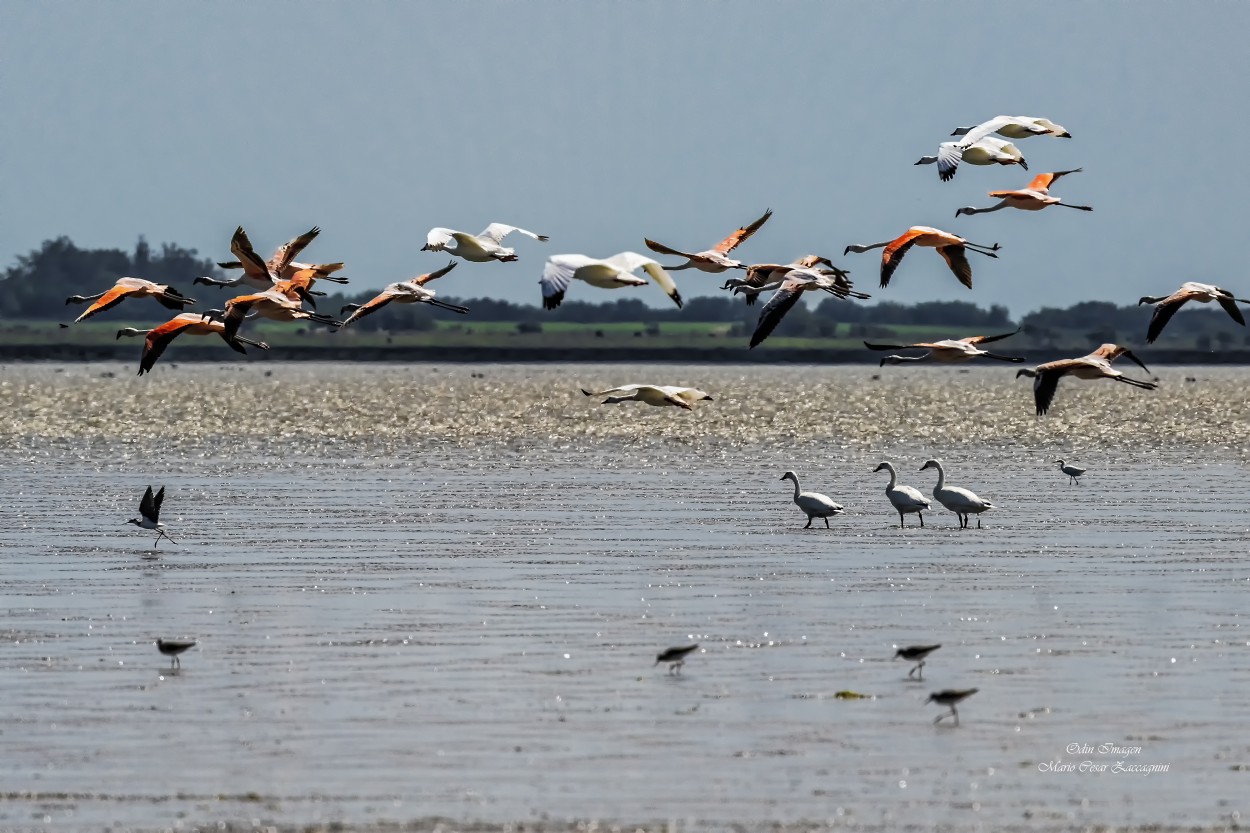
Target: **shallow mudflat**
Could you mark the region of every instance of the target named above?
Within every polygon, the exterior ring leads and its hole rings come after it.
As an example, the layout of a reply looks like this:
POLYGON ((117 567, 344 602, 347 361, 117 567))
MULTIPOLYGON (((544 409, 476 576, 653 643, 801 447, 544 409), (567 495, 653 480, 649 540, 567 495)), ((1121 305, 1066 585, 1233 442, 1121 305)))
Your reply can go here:
POLYGON ((568 829, 576 819, 651 829, 1065 830, 1077 826, 1223 828, 1248 811, 1250 680, 1244 397, 1247 370, 1165 370, 1159 392, 1064 380, 1053 417, 1038 421, 1014 368, 767 368, 180 366, 137 380, 129 366, 10 365, 0 368, 0 445, 6 448, 0 669, 7 719, 0 733, 0 828, 82 830, 325 825, 427 829, 568 829), (916 471, 930 455, 945 461, 950 478, 996 503, 980 530, 959 531, 941 509, 899 530, 874 464, 892 458, 906 483, 930 492, 934 473, 916 471), (690 413, 635 404, 599 407, 576 390, 641 380, 699 385, 717 398, 690 413), (779 474, 788 468, 847 507, 846 515, 808 530, 779 474), (126 525, 147 483, 168 487, 164 516, 177 546, 126 525), (976 687, 955 728, 925 696, 946 687, 976 687), (177 674, 150 642, 158 636, 198 638, 177 674), (681 677, 652 666, 659 648, 698 641, 681 677), (893 646, 940 641, 918 683, 893 646), (1091 469, 1076 488, 1050 462, 1060 455, 1091 469))

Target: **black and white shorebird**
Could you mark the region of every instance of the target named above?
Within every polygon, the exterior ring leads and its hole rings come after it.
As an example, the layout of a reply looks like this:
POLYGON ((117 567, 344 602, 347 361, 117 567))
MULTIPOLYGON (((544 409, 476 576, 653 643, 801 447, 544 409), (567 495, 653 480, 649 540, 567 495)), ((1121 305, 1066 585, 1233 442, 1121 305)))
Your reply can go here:
POLYGON ((954 716, 955 726, 959 726, 959 718, 956 708, 956 704, 978 692, 977 688, 970 689, 948 689, 931 693, 925 703, 934 702, 951 708, 949 714, 945 713, 940 715, 934 720, 934 725, 949 716, 954 716))
POLYGON ((917 679, 923 679, 923 668, 928 655, 941 647, 940 643, 932 645, 914 645, 897 649, 894 659, 901 658, 907 661, 918 663, 909 671, 908 678, 918 674, 917 679))
POLYGON ((152 487, 148 486, 140 505, 140 512, 141 518, 131 518, 126 522, 144 529, 156 530, 158 535, 154 543, 154 551, 157 547, 160 539, 164 537, 176 544, 177 542, 172 539, 165 530, 164 526, 159 520, 159 515, 165 492, 164 486, 154 494, 152 487))
POLYGON ((1080 485, 1079 477, 1086 473, 1087 469, 1072 465, 1066 464, 1064 460, 1060 459, 1053 462, 1059 465, 1060 471, 1070 477, 1070 483, 1074 485, 1080 485))
POLYGON ((680 669, 684 665, 685 657, 692 652, 698 649, 698 643, 687 646, 672 647, 665 650, 656 656, 656 664, 669 663, 668 673, 673 674, 680 674, 680 669))
POLYGON ((178 655, 188 650, 198 644, 196 640, 186 640, 172 639, 170 640, 158 638, 155 643, 160 653, 167 656, 171 657, 171 668, 176 667, 180 667, 180 660, 178 655))

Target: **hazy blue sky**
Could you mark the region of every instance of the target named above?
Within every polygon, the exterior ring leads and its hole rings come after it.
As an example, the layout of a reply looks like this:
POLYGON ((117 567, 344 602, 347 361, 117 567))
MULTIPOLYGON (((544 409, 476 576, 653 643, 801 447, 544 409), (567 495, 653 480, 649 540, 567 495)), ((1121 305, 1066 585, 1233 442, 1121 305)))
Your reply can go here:
MULTIPOLYGON (((739 253, 747 261, 789 260, 810 251, 834 256, 879 300, 961 299, 1006 304, 1016 313, 1087 298, 1129 301, 1199 279, 1250 292, 1241 201, 1250 184, 1246 155, 1250 77, 1243 66, 1250 2, 1218 2, 633 2, 59 2, 0 2, 0 267, 58 234, 89 247, 172 241, 224 260, 234 226, 243 224, 262 253, 315 223, 324 229, 307 258, 346 261, 355 287, 371 288, 438 267, 446 256, 420 252, 426 230, 438 224, 474 232, 495 220, 550 234, 549 244, 518 238, 519 263, 465 264, 437 286, 442 294, 539 301, 537 281, 547 254, 644 251, 644 235, 679 247, 704 248, 771 206, 776 216, 739 253), (1048 117, 1072 130, 1073 140, 1035 138, 1018 142, 1033 172, 1085 167, 1054 189, 1064 198, 1096 207, 1092 215, 1058 208, 955 218, 957 206, 992 204, 986 190, 1024 186, 1031 172, 964 166, 952 183, 940 183, 933 166, 913 167, 955 128, 1003 113, 1048 117), (887 290, 877 291, 877 254, 840 255, 846 243, 887 240, 914 224, 933 225, 1004 249, 998 262, 973 257, 976 290, 963 289, 930 250, 913 250, 887 290)), ((568 296, 598 301, 630 293, 658 306, 669 302, 656 287, 606 292, 578 284, 568 296)), ((719 278, 690 272, 675 275, 685 296, 714 292, 719 278)))

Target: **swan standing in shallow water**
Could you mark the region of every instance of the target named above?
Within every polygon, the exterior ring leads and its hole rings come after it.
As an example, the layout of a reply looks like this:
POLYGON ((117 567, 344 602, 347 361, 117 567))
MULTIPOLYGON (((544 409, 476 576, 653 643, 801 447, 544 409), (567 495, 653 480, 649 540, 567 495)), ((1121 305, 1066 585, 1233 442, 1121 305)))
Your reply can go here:
POLYGON ((1061 472, 1071 477, 1070 484, 1080 486, 1079 477, 1086 473, 1087 469, 1067 464, 1061 459, 1054 461, 1059 467, 1061 472))
POLYGON ((787 471, 782 475, 781 480, 791 480, 794 484, 794 502, 807 516, 808 520, 804 529, 811 528, 813 518, 823 518, 827 528, 830 528, 828 518, 832 515, 840 514, 844 511, 844 507, 825 495, 820 493, 801 491, 797 474, 792 471, 787 471))
POLYGON ((924 497, 919 491, 911 487, 897 484, 897 471, 891 462, 880 462, 873 471, 887 470, 890 475, 890 480, 886 488, 886 495, 900 516, 900 528, 905 527, 904 516, 908 513, 914 513, 918 515, 921 527, 925 527, 922 512, 930 508, 930 501, 924 497))
POLYGON ((946 487, 944 469, 939 461, 930 459, 921 467, 920 472, 935 467, 938 473, 938 480, 933 492, 934 498, 947 509, 957 514, 961 529, 967 529, 969 523, 968 516, 975 513, 978 517, 978 529, 982 528, 979 514, 993 507, 993 504, 980 498, 969 490, 956 487, 946 487))

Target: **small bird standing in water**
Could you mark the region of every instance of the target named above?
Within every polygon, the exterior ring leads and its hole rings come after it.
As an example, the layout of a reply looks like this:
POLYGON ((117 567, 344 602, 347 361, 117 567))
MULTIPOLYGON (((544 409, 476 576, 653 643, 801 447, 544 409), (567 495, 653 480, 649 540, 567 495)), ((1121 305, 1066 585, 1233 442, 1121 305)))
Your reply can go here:
POLYGON ((178 655, 188 650, 198 644, 196 640, 169 640, 157 638, 156 644, 160 653, 167 656, 171 657, 171 668, 176 667, 180 667, 180 660, 178 655))
POLYGON ((692 652, 698 649, 698 643, 687 646, 675 647, 669 648, 657 655, 655 665, 662 663, 669 663, 668 674, 680 674, 680 669, 684 665, 685 657, 692 652))
POLYGON ((161 538, 165 537, 173 543, 178 544, 166 532, 164 526, 159 520, 159 514, 165 492, 164 486, 154 496, 152 487, 148 486, 143 498, 139 509, 141 517, 129 519, 127 523, 133 524, 143 529, 156 530, 158 535, 154 543, 154 552, 157 547, 161 538))
POLYGON ((949 689, 931 693, 926 702, 935 702, 950 708, 949 714, 941 714, 934 721, 934 725, 949 716, 953 716, 955 720, 955 725, 959 726, 959 718, 955 704, 978 692, 977 688, 961 690, 955 689, 949 689))
POLYGON ((1071 478, 1070 483, 1074 485, 1080 485, 1079 479, 1087 470, 1087 469, 1068 464, 1066 464, 1064 460, 1060 459, 1053 462, 1059 465, 1061 472, 1067 475, 1071 478))
POLYGON ((902 658, 910 662, 919 663, 910 670, 908 676, 911 677, 919 672, 917 679, 923 680, 923 669, 926 657, 934 651, 940 648, 940 644, 932 645, 917 645, 900 648, 896 651, 894 659, 902 658))

